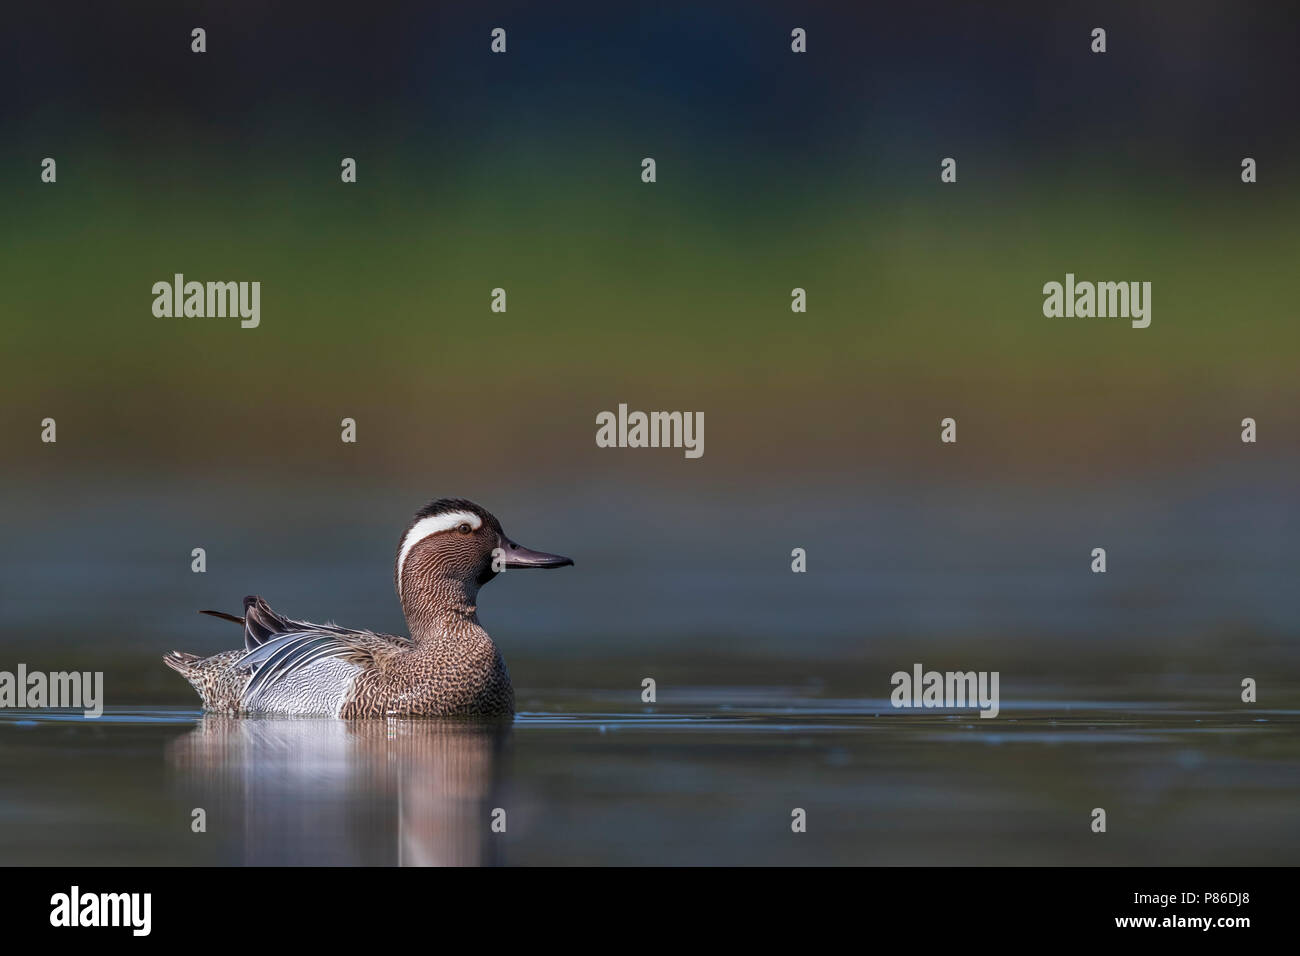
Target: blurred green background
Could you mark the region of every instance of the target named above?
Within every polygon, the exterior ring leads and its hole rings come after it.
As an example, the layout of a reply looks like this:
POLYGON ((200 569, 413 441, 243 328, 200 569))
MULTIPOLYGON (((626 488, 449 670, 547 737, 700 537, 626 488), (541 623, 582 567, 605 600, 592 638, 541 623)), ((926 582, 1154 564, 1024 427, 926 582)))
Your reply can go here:
POLYGON ((637 467, 730 478, 763 469, 852 475, 871 463, 926 475, 948 450, 933 440, 939 417, 955 416, 970 466, 1052 473, 1064 482, 1149 465, 1201 466, 1239 452, 1236 423, 1249 414, 1261 423, 1260 458, 1295 449, 1299 383, 1293 294, 1299 205, 1293 62, 1283 55, 1280 12, 1183 5, 1172 13, 1090 5, 1048 13, 967 11, 948 4, 880 17, 830 4, 803 11, 811 53, 788 53, 788 13, 775 6, 680 6, 654 16, 578 5, 563 16, 507 6, 479 13, 382 5, 359 26, 347 10, 323 8, 304 23, 287 12, 154 6, 149 17, 68 5, 18 14, 5 76, 19 93, 3 124, 6 203, 0 294, 4 320, 4 430, 17 472, 45 469, 50 455, 29 440, 45 414, 60 420, 60 453, 86 466, 208 471, 339 468, 338 421, 347 414, 361 425, 357 471, 502 468, 524 456, 559 477, 612 460, 592 454, 595 411, 614 407, 704 409, 709 425, 704 463, 637 454, 637 467), (179 272, 195 280, 261 280, 262 327, 243 331, 231 320, 154 318, 150 286, 179 272), (1041 286, 1071 271, 1081 279, 1151 281, 1154 323, 1043 318, 1041 286), (485 55, 488 25, 502 22, 517 35, 506 56, 485 55), (1087 51, 1093 21, 1109 25, 1110 52, 1087 51), (208 28, 209 53, 189 52, 189 25, 208 28), (58 184, 39 183, 40 158, 58 159, 58 184), (1260 182, 1240 183, 1240 159, 1257 158, 1260 182), (339 182, 341 157, 358 159, 359 182, 339 182), (958 183, 940 184, 939 160, 958 159, 958 183), (791 314, 790 289, 808 290, 809 313, 791 314), (658 160, 658 183, 639 181, 644 155, 658 160), (507 289, 509 312, 489 312, 490 291, 507 289))

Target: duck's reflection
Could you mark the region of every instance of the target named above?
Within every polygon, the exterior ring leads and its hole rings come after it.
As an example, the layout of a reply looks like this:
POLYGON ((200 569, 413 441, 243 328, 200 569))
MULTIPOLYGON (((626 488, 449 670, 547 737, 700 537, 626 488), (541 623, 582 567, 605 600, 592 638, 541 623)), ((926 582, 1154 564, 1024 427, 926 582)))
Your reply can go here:
POLYGON ((491 813, 500 803, 502 753, 508 742, 511 724, 422 719, 362 721, 232 718, 209 715, 190 733, 169 744, 168 760, 192 805, 206 810, 207 836, 230 841, 238 861, 256 865, 480 865, 500 862, 501 836, 491 832, 491 813))

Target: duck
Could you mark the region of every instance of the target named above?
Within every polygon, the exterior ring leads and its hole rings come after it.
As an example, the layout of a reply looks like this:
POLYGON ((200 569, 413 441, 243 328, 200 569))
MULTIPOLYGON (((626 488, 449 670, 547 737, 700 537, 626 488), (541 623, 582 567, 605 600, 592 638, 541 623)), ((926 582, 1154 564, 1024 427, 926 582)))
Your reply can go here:
POLYGON ((571 558, 521 547, 505 535, 497 518, 484 508, 465 498, 439 498, 420 508, 400 538, 394 565, 394 583, 410 636, 399 636, 292 619, 275 612, 260 595, 245 596, 242 616, 211 610, 199 612, 243 625, 244 646, 207 657, 173 650, 162 658, 165 664, 185 678, 199 695, 205 711, 231 716, 281 716, 356 719, 383 717, 510 717, 514 712, 514 692, 502 654, 476 617, 479 589, 504 569, 555 568, 574 565, 571 558))

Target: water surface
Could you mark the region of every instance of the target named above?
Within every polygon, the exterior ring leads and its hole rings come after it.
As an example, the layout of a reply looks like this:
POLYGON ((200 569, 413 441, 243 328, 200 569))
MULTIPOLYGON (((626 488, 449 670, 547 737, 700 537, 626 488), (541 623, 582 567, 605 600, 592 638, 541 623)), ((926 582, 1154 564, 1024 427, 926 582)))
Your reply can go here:
POLYGON ((228 719, 179 708, 113 709, 97 720, 51 711, 0 713, 0 846, 9 864, 777 864, 1294 864, 1299 862, 1300 710, 1191 709, 1168 700, 1131 704, 1043 699, 1004 703, 1000 718, 981 721, 973 711, 903 713, 881 700, 808 696, 801 688, 698 688, 681 693, 689 707, 626 707, 626 694, 555 693, 545 710, 522 712, 512 724, 430 720, 228 719), (1092 808, 1107 808, 1108 833, 1090 832, 1092 808), (807 833, 791 832, 793 809, 807 811, 807 833), (193 808, 206 811, 206 832, 192 832, 193 808), (505 832, 493 832, 494 811, 504 811, 505 832))
POLYGON ((671 492, 617 483, 483 493, 517 541, 576 557, 575 568, 505 574, 482 591, 479 615, 507 659, 521 713, 509 728, 442 722, 224 721, 202 716, 190 686, 160 662, 168 649, 208 654, 240 645, 239 627, 195 613, 204 606, 238 611, 243 594, 257 592, 292 617, 403 632, 391 579, 393 551, 406 515, 429 495, 425 476, 404 489, 317 484, 68 482, 11 488, 0 550, 0 669, 103 671, 107 712, 101 720, 0 710, 0 861, 19 863, 478 863, 1187 864, 1300 862, 1300 620, 1294 598, 1300 518, 1288 471, 1267 469, 1065 489, 869 482, 852 488, 801 484, 671 492), (892 672, 924 668, 1000 672, 1001 716, 897 712, 887 705, 892 672), (1089 573, 1089 548, 1109 547, 1110 571, 1089 573), (808 548, 808 572, 791 573, 790 549, 808 548), (1242 678, 1258 682, 1258 704, 1241 702, 1242 678), (1089 830, 1094 807, 1108 811, 1106 835, 1089 830), (207 571, 192 572, 191 548, 207 548, 207 571), (790 832, 792 809, 807 811, 807 833, 790 832), (192 809, 206 810, 207 832, 191 832, 192 809), (656 703, 641 702, 644 679, 656 680, 656 703), (495 808, 506 811, 505 833, 489 830, 495 808))

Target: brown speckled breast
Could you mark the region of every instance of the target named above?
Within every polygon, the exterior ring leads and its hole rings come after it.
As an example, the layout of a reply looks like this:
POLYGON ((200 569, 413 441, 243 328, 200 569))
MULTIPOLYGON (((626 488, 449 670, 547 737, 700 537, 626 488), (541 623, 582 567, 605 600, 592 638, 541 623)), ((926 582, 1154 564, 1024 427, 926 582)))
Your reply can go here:
POLYGON ((358 674, 340 716, 348 719, 377 717, 506 716, 514 714, 514 694, 506 666, 496 646, 481 628, 467 622, 462 626, 435 639, 428 639, 409 651, 389 657, 380 668, 367 669, 358 674))

